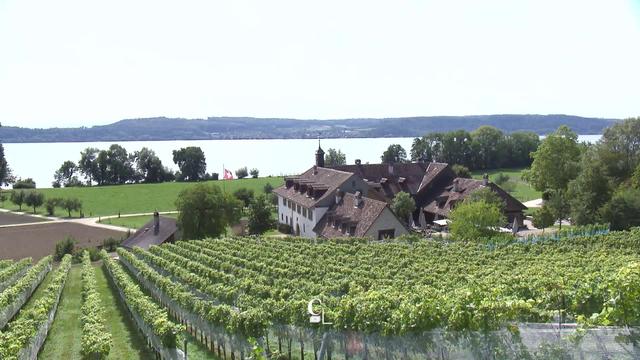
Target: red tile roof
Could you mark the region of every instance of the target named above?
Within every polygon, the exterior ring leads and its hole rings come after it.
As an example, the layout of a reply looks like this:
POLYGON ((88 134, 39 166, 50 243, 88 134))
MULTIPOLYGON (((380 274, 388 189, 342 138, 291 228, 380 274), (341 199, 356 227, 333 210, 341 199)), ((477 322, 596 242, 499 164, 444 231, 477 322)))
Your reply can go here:
POLYGON ((351 235, 357 237, 363 237, 372 225, 388 205, 386 202, 380 201, 365 197, 361 197, 361 202, 360 206, 356 206, 356 195, 349 193, 344 193, 341 203, 332 205, 315 227, 313 231, 321 236, 329 238, 351 235), (349 234, 349 229, 355 225, 355 233, 349 234), (336 218, 339 223, 335 228, 333 223, 336 218), (344 228, 341 224, 345 224, 344 228))

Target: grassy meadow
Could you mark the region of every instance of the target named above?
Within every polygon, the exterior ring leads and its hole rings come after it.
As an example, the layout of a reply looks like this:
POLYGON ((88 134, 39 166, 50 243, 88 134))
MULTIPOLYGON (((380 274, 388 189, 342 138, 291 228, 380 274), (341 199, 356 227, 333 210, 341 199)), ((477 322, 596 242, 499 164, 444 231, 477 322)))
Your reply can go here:
MULTIPOLYGON (((147 215, 143 215, 141 216, 133 216, 127 217, 115 218, 101 219, 100 223, 119 226, 125 227, 133 229, 138 229, 151 220, 153 216, 147 215)), ((172 213, 170 214, 163 214, 162 216, 166 217, 177 218, 178 214, 176 213, 172 213)))
POLYGON ((484 174, 488 174, 491 181, 493 181, 499 173, 510 176, 509 182, 513 182, 513 190, 510 194, 522 202, 533 200, 541 197, 541 193, 537 191, 521 178, 523 172, 526 168, 505 168, 503 169, 481 170, 473 171, 471 176, 475 179, 481 179, 484 174))
MULTIPOLYGON (((48 198, 56 197, 63 198, 77 198, 82 201, 84 216, 91 217, 124 214, 146 213, 156 211, 175 211, 175 202, 180 191, 196 184, 191 182, 168 182, 156 184, 133 184, 106 186, 37 189, 48 198)), ((256 194, 262 193, 265 184, 269 183, 274 187, 280 186, 283 182, 283 177, 264 177, 266 178, 210 181, 203 183, 216 185, 228 193, 243 187, 253 189, 256 194)), ((17 211, 19 207, 6 200, 1 206, 7 209, 17 211)), ((55 216, 67 217, 68 213, 60 208, 56 208, 55 216)), ((46 209, 42 206, 36 209, 39 214, 46 215, 46 209)), ((33 212, 24 204, 21 209, 25 212, 33 212)), ((72 212, 72 217, 78 217, 80 212, 72 212)))

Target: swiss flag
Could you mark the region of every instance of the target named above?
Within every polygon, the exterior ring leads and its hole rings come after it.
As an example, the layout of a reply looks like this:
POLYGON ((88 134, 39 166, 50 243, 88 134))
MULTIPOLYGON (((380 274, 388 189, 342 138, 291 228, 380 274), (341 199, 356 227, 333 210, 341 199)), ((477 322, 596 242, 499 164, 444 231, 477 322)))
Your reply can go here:
POLYGON ((224 170, 223 179, 228 180, 230 180, 234 178, 232 172, 226 169, 222 169, 224 170))

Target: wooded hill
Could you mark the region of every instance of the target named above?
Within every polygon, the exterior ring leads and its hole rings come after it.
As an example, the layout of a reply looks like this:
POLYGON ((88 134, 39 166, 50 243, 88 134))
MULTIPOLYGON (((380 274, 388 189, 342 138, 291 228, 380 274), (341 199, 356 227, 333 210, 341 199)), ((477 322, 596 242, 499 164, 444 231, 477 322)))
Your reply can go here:
POLYGON ((601 134, 603 129, 612 125, 617 119, 589 118, 566 115, 479 115, 475 116, 440 116, 373 119, 374 118, 330 120, 305 120, 273 118, 227 117, 211 117, 207 119, 159 118, 134 119, 122 120, 112 124, 101 126, 70 128, 34 129, 8 126, 0 128, 0 141, 5 142, 63 142, 110 141, 179 140, 234 139, 264 139, 315 138, 319 136, 323 138, 392 137, 418 137, 430 132, 462 129, 470 131, 482 125, 490 125, 508 133, 516 131, 532 131, 542 135, 552 132, 561 125, 567 125, 577 134, 601 134))

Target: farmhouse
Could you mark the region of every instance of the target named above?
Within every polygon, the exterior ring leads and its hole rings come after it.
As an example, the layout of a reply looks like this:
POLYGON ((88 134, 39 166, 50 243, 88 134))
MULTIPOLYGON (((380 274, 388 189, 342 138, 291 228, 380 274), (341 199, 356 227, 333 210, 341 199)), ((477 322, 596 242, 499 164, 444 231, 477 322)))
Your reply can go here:
POLYGON ((160 216, 158 212, 155 212, 152 220, 151 220, 138 230, 130 237, 123 241, 122 246, 129 249, 133 249, 135 247, 140 247, 146 250, 153 245, 159 245, 166 242, 172 243, 176 240, 178 231, 176 219, 167 217, 160 216))

